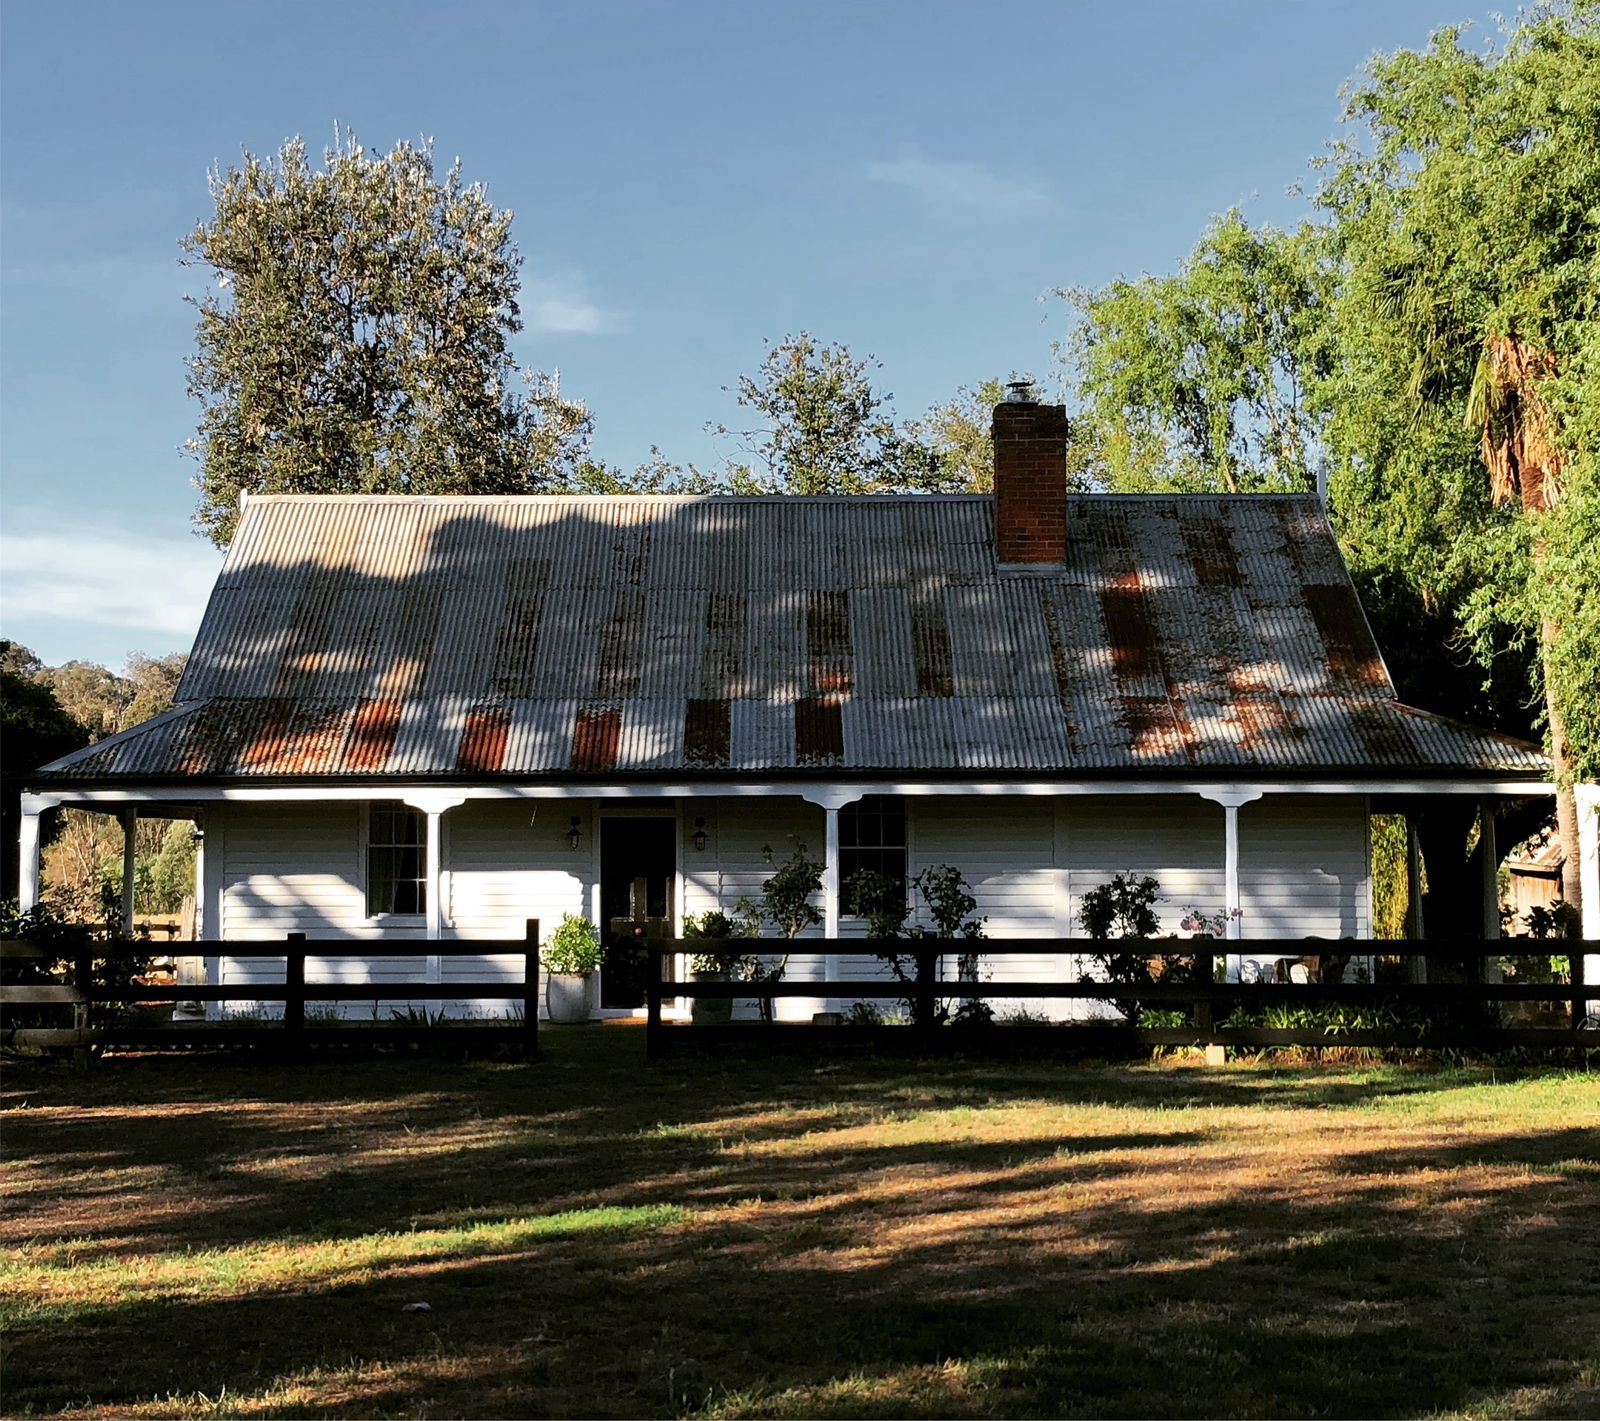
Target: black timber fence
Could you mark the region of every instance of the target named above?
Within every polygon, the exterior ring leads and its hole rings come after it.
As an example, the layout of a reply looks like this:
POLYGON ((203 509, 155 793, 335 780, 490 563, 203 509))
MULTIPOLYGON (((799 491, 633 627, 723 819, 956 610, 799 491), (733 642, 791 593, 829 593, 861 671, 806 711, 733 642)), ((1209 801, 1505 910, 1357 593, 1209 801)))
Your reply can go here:
MULTIPOLYGON (((80 1053, 89 1046, 170 1047, 265 1045, 291 1050, 314 1044, 450 1040, 464 1044, 514 1042, 532 1054, 538 1047, 539 942, 537 920, 529 920, 528 937, 518 940, 392 940, 311 939, 292 933, 287 939, 190 943, 195 954, 282 963, 283 979, 201 985, 165 983, 110 986, 97 979, 96 963, 104 957, 105 945, 81 944, 68 956, 64 979, 0 985, 0 999, 10 1020, 0 1021, 0 1045, 76 1048, 80 1053), (307 962, 325 963, 373 957, 478 957, 506 955, 523 959, 521 979, 430 981, 307 981, 307 962), (150 1020, 148 1013, 128 1009, 158 1004, 236 1002, 282 1004, 282 1015, 246 1020, 150 1020), (494 999, 517 1004, 506 1018, 453 1019, 440 1012, 416 1011, 414 1003, 494 999), (15 1026, 16 1007, 71 1006, 74 1023, 69 1027, 15 1026), (308 1016, 307 1005, 349 1003, 373 1004, 373 1019, 308 1016), (389 1018, 378 1014, 389 1003, 389 1018)), ((59 953, 27 942, 6 942, 0 951, 8 962, 59 961, 59 953)))
POLYGON ((826 1050, 852 1046, 933 1054, 1016 1050, 1110 1052, 1153 1047, 1329 1047, 1501 1049, 1599 1047, 1600 1022, 1588 1016, 1588 1001, 1600 998, 1600 983, 1586 984, 1584 954, 1600 953, 1600 941, 1511 939, 1430 941, 1289 939, 1116 941, 1036 939, 941 939, 659 940, 648 945, 658 964, 647 985, 647 1052, 657 1056, 683 1050, 735 1048, 826 1050), (969 980, 939 976, 941 965, 976 951, 984 957, 1088 956, 1103 951, 1155 960, 1180 954, 1193 960, 1186 980, 1127 982, 1043 979, 969 980), (899 955, 910 979, 669 980, 666 959, 676 954, 779 957, 788 947, 809 957, 899 955), (1404 959, 1403 975, 1424 976, 1410 964, 1438 964, 1466 981, 1216 982, 1218 960, 1235 953, 1289 959, 1337 954, 1340 959, 1404 959), (1139 1025, 1128 1019, 954 1026, 941 1017, 939 1002, 1000 1002, 1006 999, 1092 1000, 1138 1016, 1145 1008, 1186 1017, 1182 1025, 1139 1025), (778 999, 794 998, 905 1003, 909 1026, 774 1021, 778 999), (705 1024, 668 1021, 662 1007, 672 998, 766 1002, 757 1021, 705 1024), (1227 1024, 1234 1012, 1271 1016, 1270 1008, 1337 1008, 1365 1008, 1366 1026, 1227 1024), (1567 954, 1571 968, 1566 982, 1494 981, 1491 965, 1503 956, 1542 955, 1567 954), (1507 1018, 1508 1003, 1542 1004, 1540 1025, 1507 1018))

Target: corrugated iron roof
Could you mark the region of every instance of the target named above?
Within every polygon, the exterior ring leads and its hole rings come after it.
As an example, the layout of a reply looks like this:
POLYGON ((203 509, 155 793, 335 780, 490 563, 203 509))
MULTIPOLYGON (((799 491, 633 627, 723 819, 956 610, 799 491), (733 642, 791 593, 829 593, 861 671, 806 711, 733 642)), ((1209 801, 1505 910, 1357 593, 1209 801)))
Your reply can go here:
POLYGON ((42 777, 552 776, 689 770, 707 774, 779 771, 1155 772, 1320 769, 1545 774, 1537 748, 1399 705, 1319 503, 1308 496, 1082 496, 1068 499, 1069 559, 1061 568, 998 569, 988 496, 833 498, 283 496, 250 499, 214 591, 172 713, 47 766, 42 777))

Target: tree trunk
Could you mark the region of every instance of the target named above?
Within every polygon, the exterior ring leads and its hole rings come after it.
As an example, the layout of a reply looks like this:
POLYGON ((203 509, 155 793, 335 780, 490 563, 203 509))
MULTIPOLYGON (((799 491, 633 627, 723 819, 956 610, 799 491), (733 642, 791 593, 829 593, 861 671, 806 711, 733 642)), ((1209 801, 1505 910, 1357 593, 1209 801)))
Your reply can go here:
MULTIPOLYGON (((1436 796, 1421 798, 1415 804, 1418 838, 1427 874, 1428 890, 1424 897, 1426 938, 1481 938, 1483 925, 1482 898, 1482 840, 1468 853, 1466 846, 1476 820, 1478 801, 1471 796, 1436 796)), ((1546 796, 1500 804, 1497 813, 1497 849, 1502 857, 1549 820, 1551 800, 1546 796)))

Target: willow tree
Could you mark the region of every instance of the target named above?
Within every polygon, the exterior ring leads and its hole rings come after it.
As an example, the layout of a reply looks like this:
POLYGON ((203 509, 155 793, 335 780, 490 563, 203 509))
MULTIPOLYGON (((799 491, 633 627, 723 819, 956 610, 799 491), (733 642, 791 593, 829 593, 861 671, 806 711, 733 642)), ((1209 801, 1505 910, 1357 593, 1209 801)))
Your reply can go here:
POLYGON ((1376 60, 1348 95, 1349 133, 1330 155, 1319 201, 1328 214, 1342 274, 1332 324, 1342 356, 1329 433, 1342 467, 1336 497, 1348 538, 1365 562, 1384 564, 1427 596, 1462 595, 1463 625, 1486 664, 1503 647, 1533 644, 1551 753, 1563 785, 1557 818, 1567 855, 1566 898, 1579 902, 1572 779, 1600 772, 1600 284, 1600 5, 1581 3, 1537 10, 1489 44, 1470 48, 1461 29, 1441 30, 1425 52, 1402 51, 1376 60))
POLYGON ((301 139, 290 140, 269 160, 246 153, 242 164, 209 175, 215 213, 182 241, 186 263, 211 269, 212 285, 195 302, 199 315, 188 388, 205 406, 191 450, 200 462, 198 522, 218 544, 230 539, 240 492, 512 493, 534 491, 567 476, 585 453, 591 425, 585 408, 562 397, 556 377, 516 370, 508 342, 521 328, 517 301, 519 257, 510 239, 512 213, 492 207, 481 185, 463 183, 459 163, 439 178, 430 148, 400 143, 387 155, 372 155, 343 134, 314 170, 301 139))
POLYGON ((1072 332, 1058 349, 1079 416, 1075 441, 1091 475, 1100 486, 1123 492, 1173 490, 1228 492, 1307 491, 1315 487, 1321 421, 1314 404, 1316 387, 1326 373, 1325 310, 1331 286, 1322 233, 1309 226, 1293 233, 1249 225, 1236 211, 1215 219, 1176 273, 1115 280, 1101 289, 1069 288, 1057 292, 1075 311, 1072 332))

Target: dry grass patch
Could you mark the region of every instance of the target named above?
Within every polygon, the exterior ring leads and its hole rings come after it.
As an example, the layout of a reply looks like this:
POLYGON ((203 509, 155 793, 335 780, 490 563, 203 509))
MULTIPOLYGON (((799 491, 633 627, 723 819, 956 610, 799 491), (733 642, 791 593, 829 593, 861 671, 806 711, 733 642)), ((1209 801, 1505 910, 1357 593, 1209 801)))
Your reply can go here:
POLYGON ((755 1062, 646 1064, 635 1032, 552 1032, 546 1060, 524 1065, 314 1060, 300 1069, 207 1059, 113 1061, 85 1076, 39 1065, 13 1070, 7 1094, 7 1413, 90 1416, 883 1416, 1322 1415, 1579 1416, 1600 1412, 1600 1148, 1600 1080, 1580 1073, 1429 1072, 1411 1068, 1114 1066, 755 1062))

